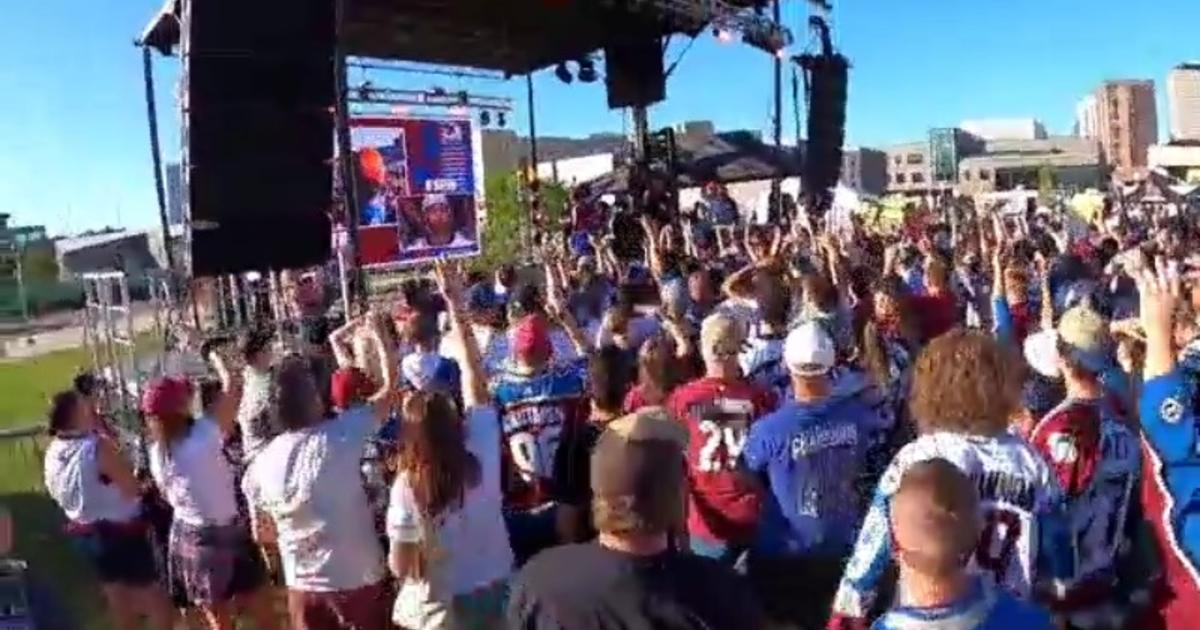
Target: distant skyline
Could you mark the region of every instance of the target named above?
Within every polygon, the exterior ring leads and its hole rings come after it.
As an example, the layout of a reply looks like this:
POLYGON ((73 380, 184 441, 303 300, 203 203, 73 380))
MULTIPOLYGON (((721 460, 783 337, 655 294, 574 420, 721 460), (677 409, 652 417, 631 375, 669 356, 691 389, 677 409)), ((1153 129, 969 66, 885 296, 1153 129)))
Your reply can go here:
MULTIPOLYGON (((1052 135, 1071 133, 1077 102, 1107 79, 1150 79, 1155 82, 1161 142, 1167 138, 1166 76, 1174 66, 1197 59, 1194 25, 1200 22, 1200 1, 1157 0, 1144 6, 1113 0, 1011 0, 1007 2, 962 2, 958 0, 915 0, 871 3, 834 0, 834 40, 852 62, 847 121, 847 145, 878 146, 920 139, 928 128, 987 118, 1038 118, 1052 135)), ((45 224, 54 235, 113 225, 152 227, 158 221, 148 144, 140 56, 131 43, 162 0, 9 2, 0 25, 0 166, 0 212, 12 213, 14 224, 45 224)), ((650 110, 654 127, 690 120, 712 120, 719 129, 769 130, 771 115, 771 57, 742 43, 721 44, 706 30, 691 47, 682 37, 668 46, 667 65, 679 62, 668 83, 668 100, 650 110)), ((624 113, 606 110, 603 83, 565 85, 545 70, 535 77, 538 132, 544 135, 581 136, 600 131, 623 131, 624 113)), ((440 86, 514 98, 516 109, 508 118, 509 127, 523 134, 527 131, 524 82, 462 81, 455 78, 405 75, 394 81, 374 72, 371 80, 418 88, 440 86)), ((164 156, 172 162, 179 154, 179 123, 175 98, 179 60, 158 58, 155 63, 164 156)), ((805 25, 807 2, 784 0, 784 19, 797 35, 796 53, 810 41, 805 25)), ((794 139, 790 70, 785 76, 784 136, 794 139)), ((365 78, 359 70, 351 72, 352 84, 365 78)))

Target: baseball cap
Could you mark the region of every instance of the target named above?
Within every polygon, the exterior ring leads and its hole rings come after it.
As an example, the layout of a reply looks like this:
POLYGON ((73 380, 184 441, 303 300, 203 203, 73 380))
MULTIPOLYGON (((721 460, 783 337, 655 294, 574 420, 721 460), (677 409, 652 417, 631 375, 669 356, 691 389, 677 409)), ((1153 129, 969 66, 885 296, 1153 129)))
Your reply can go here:
POLYGON ((510 334, 510 339, 513 356, 520 361, 534 356, 550 357, 553 353, 553 347, 550 339, 549 326, 544 318, 537 314, 524 316, 513 328, 510 334))
POLYGON ((1061 372, 1058 362, 1058 333, 1053 330, 1044 330, 1028 335, 1023 345, 1023 355, 1029 366, 1038 374, 1044 377, 1054 379, 1061 378, 1061 372))
POLYGON ((686 486, 685 457, 688 435, 683 425, 673 419, 660 407, 649 407, 611 422, 600 436, 592 453, 590 464, 591 489, 597 501, 596 510, 603 504, 619 506, 619 511, 631 513, 634 521, 662 528, 665 522, 682 521, 684 510, 683 492, 686 486))
POLYGON ((369 376, 359 368, 353 367, 341 367, 332 374, 330 396, 333 406, 338 409, 345 409, 362 402, 373 393, 373 385, 369 376))
POLYGON ((436 205, 448 205, 449 201, 446 195, 442 194, 427 194, 422 201, 422 209, 426 210, 436 205))
POLYGON ((1112 349, 1112 344, 1107 321, 1099 314, 1087 307, 1077 306, 1066 311, 1062 316, 1056 329, 1059 341, 1059 348, 1069 353, 1070 358, 1092 373, 1101 373, 1111 365, 1110 357, 1112 349))
POLYGON ((715 313, 705 318, 702 323, 700 335, 701 341, 701 352, 704 357, 729 357, 738 355, 742 349, 746 338, 746 331, 741 322, 729 314, 723 313, 715 313))
POLYGON ((826 374, 835 366, 836 352, 833 339, 820 324, 813 322, 806 322, 789 332, 784 344, 784 361, 790 371, 798 376, 820 376, 826 374))
POLYGON ((192 390, 190 382, 181 378, 165 377, 160 377, 151 381, 144 390, 141 402, 141 409, 144 414, 156 416, 161 415, 187 413, 191 402, 192 390))
POLYGON ((467 310, 474 313, 484 312, 492 310, 503 304, 497 296, 493 287, 486 283, 477 283, 469 288, 466 292, 465 299, 467 310))

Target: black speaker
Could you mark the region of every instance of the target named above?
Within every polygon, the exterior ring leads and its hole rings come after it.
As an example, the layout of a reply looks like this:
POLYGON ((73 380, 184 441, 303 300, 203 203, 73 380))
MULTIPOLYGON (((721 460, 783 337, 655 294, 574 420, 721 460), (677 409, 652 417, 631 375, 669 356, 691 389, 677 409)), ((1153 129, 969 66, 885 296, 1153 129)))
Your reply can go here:
POLYGON ((189 0, 185 9, 185 110, 190 218, 192 226, 191 265, 192 275, 203 276, 255 270, 294 268, 324 263, 330 256, 331 223, 329 217, 332 190, 335 27, 334 0, 189 0))
POLYGON ((666 80, 663 63, 663 42, 660 35, 638 37, 610 44, 605 48, 606 86, 609 107, 613 109, 635 106, 645 106, 664 100, 666 80))
POLYGON ((810 83, 809 116, 807 122, 807 140, 804 153, 803 178, 809 213, 820 216, 828 209, 832 201, 833 190, 839 180, 842 164, 842 148, 844 140, 848 77, 848 62, 841 54, 810 57, 805 63, 810 83))

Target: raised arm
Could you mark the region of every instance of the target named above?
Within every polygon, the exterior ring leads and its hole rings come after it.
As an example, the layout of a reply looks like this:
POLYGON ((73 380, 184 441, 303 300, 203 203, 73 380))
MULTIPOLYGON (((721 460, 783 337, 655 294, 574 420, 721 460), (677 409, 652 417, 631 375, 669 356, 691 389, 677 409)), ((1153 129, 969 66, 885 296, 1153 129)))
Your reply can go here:
POLYGON ((1049 266, 1044 256, 1039 252, 1035 254, 1035 262, 1039 275, 1041 302, 1041 330, 1050 330, 1054 328, 1055 315, 1053 297, 1050 286, 1049 271, 1049 266))
POLYGON ((646 249, 647 258, 653 278, 661 285, 663 276, 665 272, 665 264, 658 241, 657 234, 651 219, 644 214, 640 219, 640 223, 644 233, 644 241, 646 249))
POLYGON ((379 389, 369 397, 368 402, 373 407, 377 419, 382 423, 389 415, 391 410, 392 394, 399 380, 398 373, 399 367, 394 340, 390 339, 384 331, 384 313, 370 313, 367 319, 369 324, 368 333, 370 341, 378 348, 376 354, 381 364, 377 373, 382 374, 382 382, 379 389))
POLYGON ((547 294, 546 305, 548 313, 560 324, 575 348, 578 356, 585 357, 591 352, 592 346, 570 312, 563 294, 563 289, 553 273, 551 267, 551 263, 547 263, 546 275, 547 281, 547 294))
POLYGON ((344 324, 332 332, 329 336, 329 341, 338 367, 351 367, 355 365, 355 354, 352 344, 353 337, 361 323, 361 319, 357 317, 349 317, 344 324))
POLYGON ((468 409, 488 404, 489 399, 486 373, 483 366, 482 355, 474 331, 467 321, 463 307, 462 286, 460 277, 456 270, 443 261, 438 261, 435 265, 435 277, 439 288, 445 300, 451 326, 450 334, 456 339, 463 352, 463 363, 460 367, 462 378, 462 393, 464 405, 468 409))
POLYGON ((735 272, 725 279, 721 288, 723 294, 728 298, 743 299, 752 299, 750 284, 754 273, 759 267, 755 264, 750 264, 735 272))
POLYGON ((222 386, 222 396, 215 409, 213 419, 224 434, 228 435, 233 432, 243 391, 242 371, 231 368, 231 362, 225 354, 227 346, 212 350, 207 357, 213 369, 217 374, 222 386))

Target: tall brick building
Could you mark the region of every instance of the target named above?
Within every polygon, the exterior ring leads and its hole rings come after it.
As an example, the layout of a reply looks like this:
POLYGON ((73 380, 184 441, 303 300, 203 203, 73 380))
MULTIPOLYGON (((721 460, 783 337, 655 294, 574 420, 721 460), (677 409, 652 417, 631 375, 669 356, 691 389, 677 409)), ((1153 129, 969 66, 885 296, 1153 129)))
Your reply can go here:
POLYGON ((1129 178, 1145 170, 1147 166, 1147 153, 1150 146, 1157 143, 1158 127, 1154 83, 1150 80, 1114 80, 1104 82, 1096 92, 1097 133, 1105 159, 1114 169, 1118 177, 1129 178))

